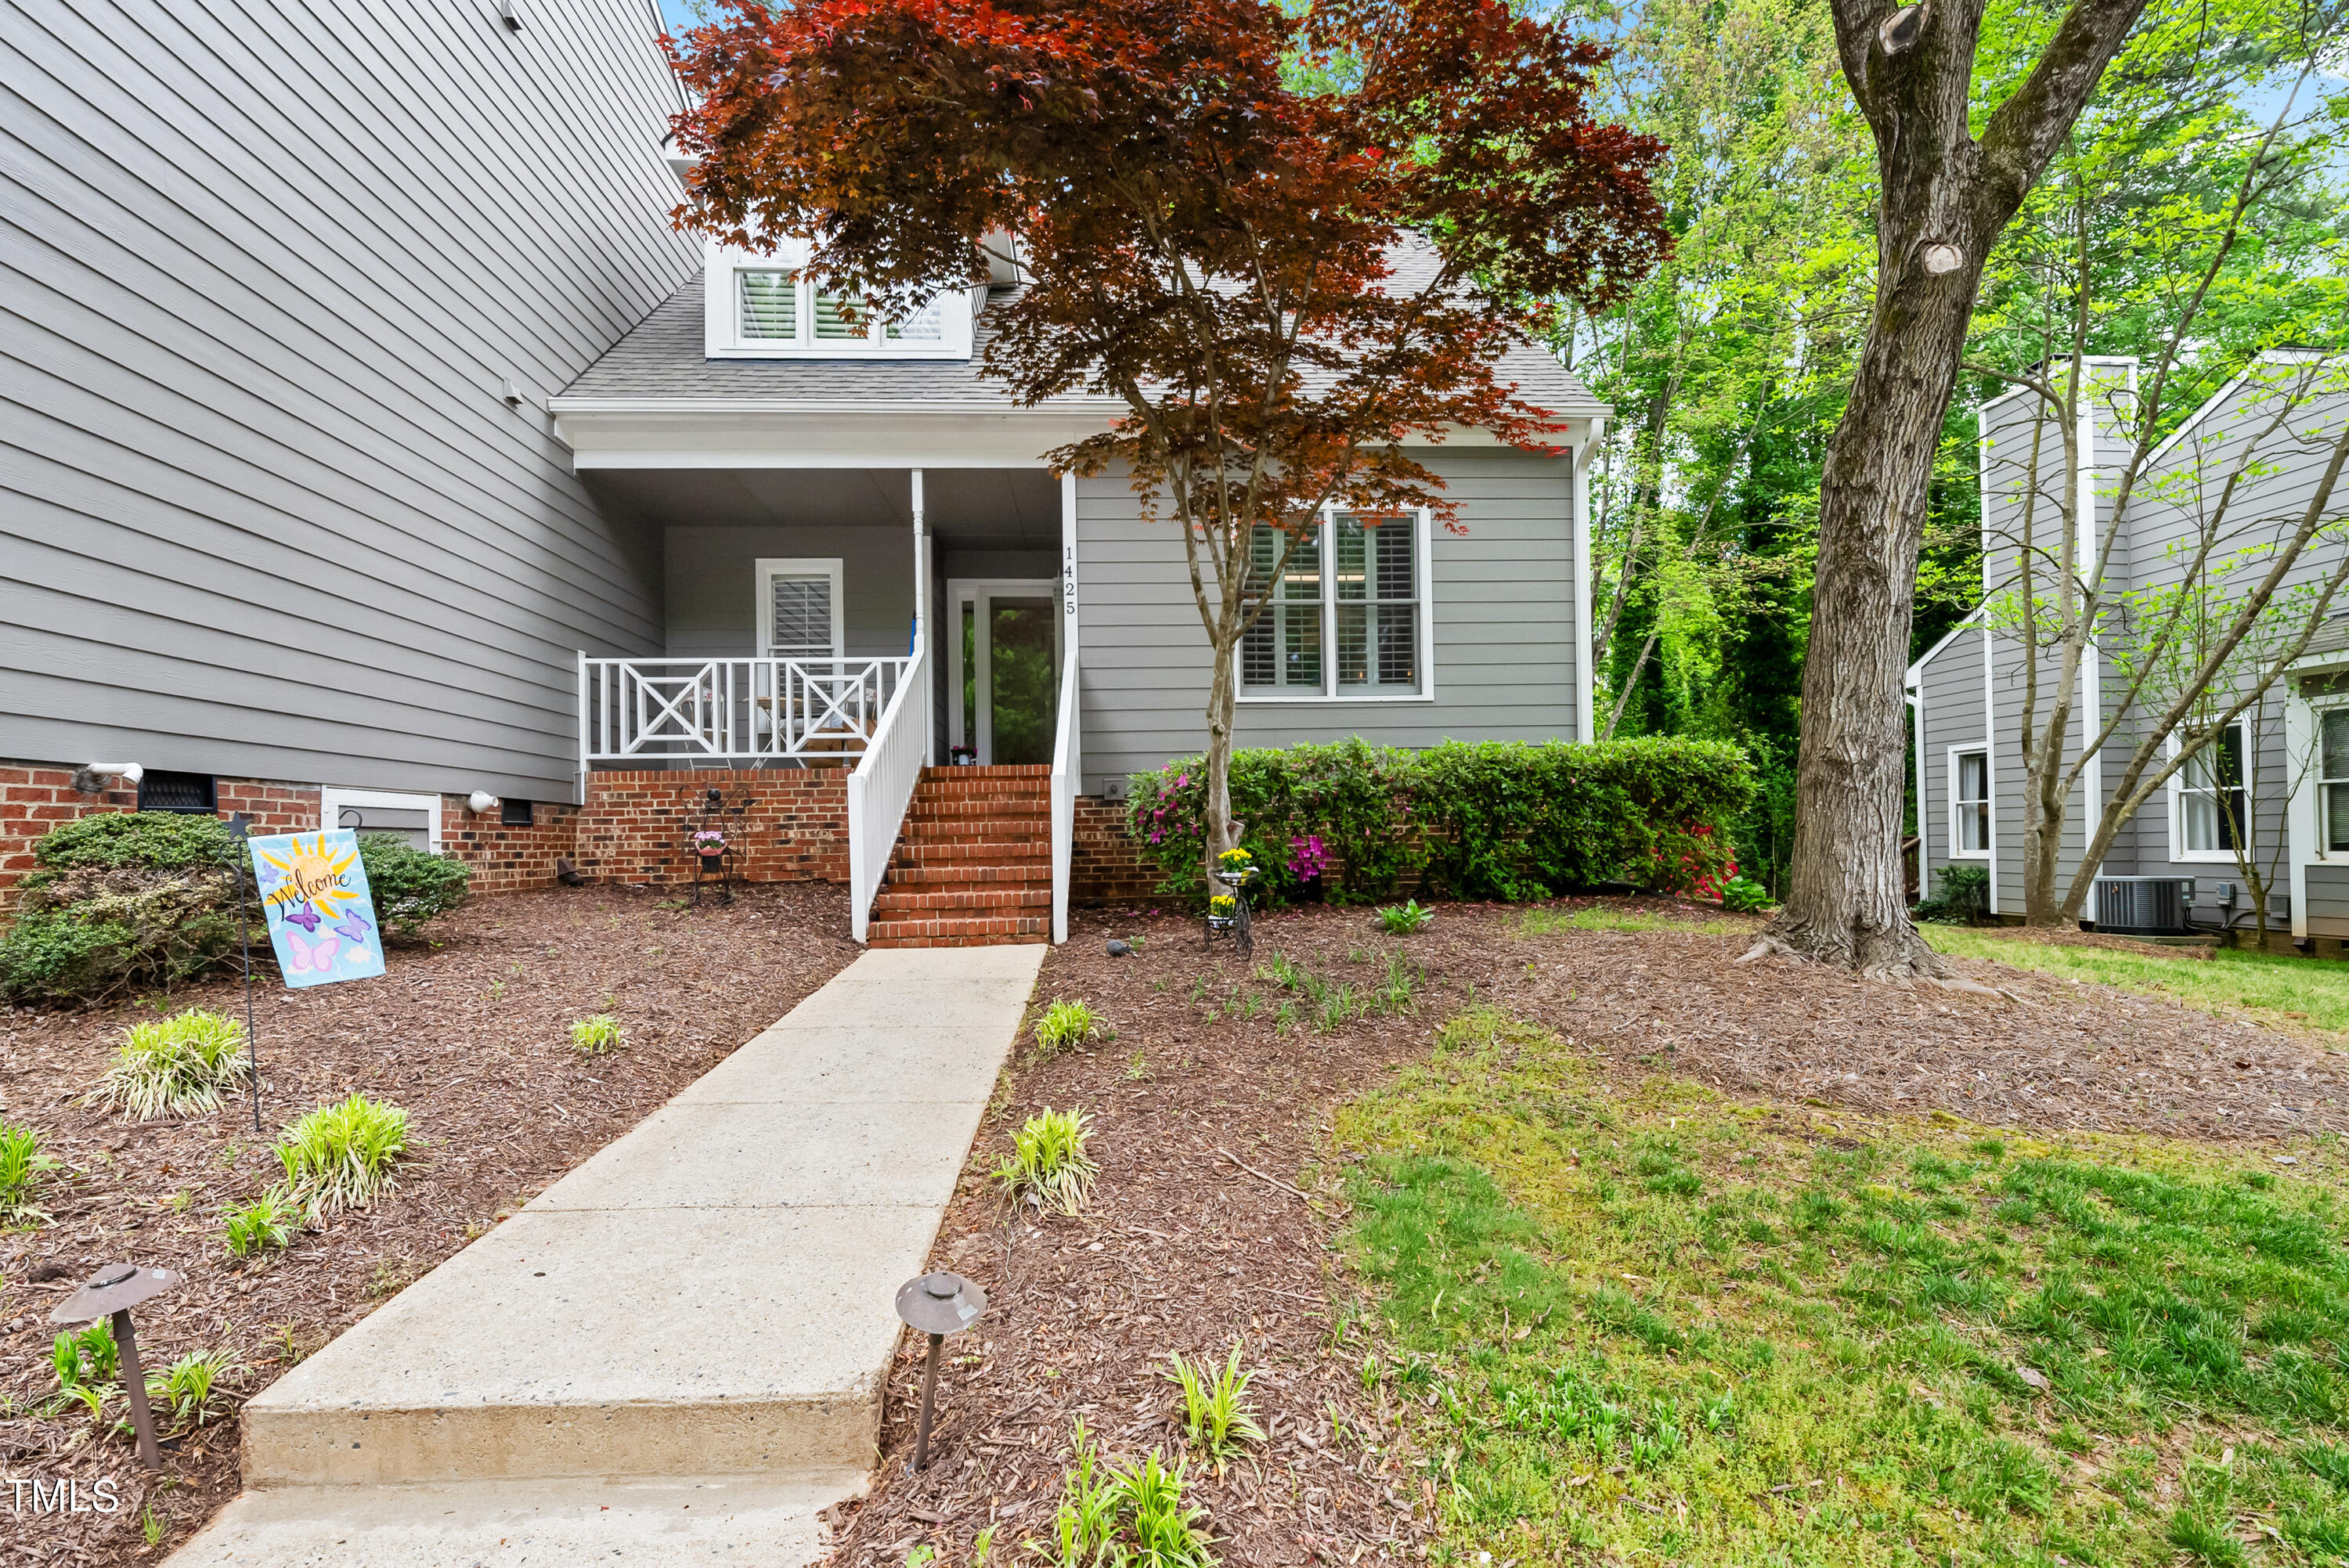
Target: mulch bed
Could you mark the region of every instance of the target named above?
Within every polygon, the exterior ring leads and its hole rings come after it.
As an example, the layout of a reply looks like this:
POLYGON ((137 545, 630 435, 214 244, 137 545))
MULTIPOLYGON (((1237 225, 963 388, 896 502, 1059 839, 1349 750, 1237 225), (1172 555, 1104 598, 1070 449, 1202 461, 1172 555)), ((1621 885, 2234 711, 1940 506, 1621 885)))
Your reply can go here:
MULTIPOLYGON (((46 1189, 49 1224, 0 1239, 0 1483, 27 1477, 117 1480, 122 1503, 113 1514, 9 1515, 0 1529, 0 1561, 108 1565, 159 1560, 236 1492, 239 1433, 233 1416, 203 1426, 171 1452, 160 1484, 142 1480, 126 1438, 101 1440, 89 1420, 30 1413, 55 1392, 47 1313, 99 1264, 122 1258, 181 1271, 185 1285, 137 1314, 141 1356, 150 1367, 191 1351, 226 1347, 251 1369, 232 1386, 235 1401, 250 1396, 647 1115, 854 959, 843 892, 822 883, 749 887, 734 904, 673 910, 654 892, 601 887, 528 892, 479 901, 431 928, 432 944, 393 945, 384 978, 292 993, 271 977, 255 987, 267 1139, 254 1135, 248 1100, 200 1119, 133 1123, 78 1102, 109 1066, 126 1023, 157 1015, 139 1006, 67 1013, 0 1012, 0 1117, 36 1130, 67 1168, 46 1189), (284 1121, 355 1089, 408 1109, 414 1140, 393 1194, 248 1267, 227 1256, 217 1212, 281 1177, 267 1145, 284 1121), (570 1023, 603 1010, 617 1014, 627 1048, 588 1059, 569 1048, 570 1023), (150 1503, 165 1528, 158 1546, 145 1545, 140 1518, 150 1503)), ((210 982, 173 995, 170 1006, 203 1006, 243 1016, 242 985, 210 982)))
MULTIPOLYGON (((1735 965, 1748 936, 1658 931, 1524 933, 1516 910, 1446 905, 1428 932, 1390 938, 1361 911, 1308 908, 1259 921, 1257 962, 1278 951, 1336 980, 1371 981, 1398 946, 1425 970, 1415 1010, 1323 1033, 1278 1033, 1268 1006, 1244 1016, 1226 1004, 1252 971, 1223 948, 1203 953, 1196 923, 1135 912, 1081 914, 1044 966, 1037 998, 1086 998, 1119 1032, 1102 1047, 1040 1060, 1022 1043, 932 1254, 990 1293, 987 1319, 947 1346, 928 1470, 910 1476, 921 1347, 908 1343, 891 1387, 882 1462, 871 1496, 839 1511, 835 1568, 898 1563, 926 1542, 950 1564, 992 1523, 998 1561, 1025 1540, 1049 1541, 1073 1419, 1081 1418, 1112 1457, 1182 1451, 1179 1393, 1162 1375, 1169 1351, 1221 1360, 1238 1336, 1258 1377, 1248 1392, 1272 1439, 1220 1476, 1190 1467, 1226 1564, 1344 1563, 1423 1556, 1432 1527, 1403 1421, 1362 1394, 1357 1370, 1373 1341, 1331 1247, 1345 1221, 1329 1133, 1331 1109, 1428 1048, 1433 1028, 1475 996, 1595 1045, 1626 1084, 1659 1072, 1713 1084, 1741 1099, 1797 1099, 2041 1130, 2140 1130, 2215 1140, 2349 1129, 2348 1087, 2319 1043, 2212 1017, 2170 1002, 1989 965, 1960 963, 2014 999, 1889 987, 1778 962, 1735 965), (1092 1204, 1073 1220, 1012 1211, 986 1177, 1020 1121, 1041 1108, 1086 1109, 1101 1172, 1092 1204), (1136 956, 1107 957, 1106 937, 1144 937, 1136 956)), ((1719 911, 1651 901, 1631 905, 1718 923, 1719 911)))

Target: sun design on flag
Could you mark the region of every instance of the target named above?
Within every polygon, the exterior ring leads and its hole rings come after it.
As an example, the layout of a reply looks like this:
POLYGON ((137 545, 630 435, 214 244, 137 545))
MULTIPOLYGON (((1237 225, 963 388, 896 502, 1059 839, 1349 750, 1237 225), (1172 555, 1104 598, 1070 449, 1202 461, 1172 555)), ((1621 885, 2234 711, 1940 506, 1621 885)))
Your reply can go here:
POLYGON ((326 918, 337 918, 343 913, 341 904, 357 897, 347 884, 347 873, 357 857, 355 850, 337 851, 329 848, 323 831, 305 843, 300 835, 291 837, 291 849, 283 855, 261 850, 261 858, 284 874, 284 881, 267 894, 267 903, 288 906, 307 901, 326 918))

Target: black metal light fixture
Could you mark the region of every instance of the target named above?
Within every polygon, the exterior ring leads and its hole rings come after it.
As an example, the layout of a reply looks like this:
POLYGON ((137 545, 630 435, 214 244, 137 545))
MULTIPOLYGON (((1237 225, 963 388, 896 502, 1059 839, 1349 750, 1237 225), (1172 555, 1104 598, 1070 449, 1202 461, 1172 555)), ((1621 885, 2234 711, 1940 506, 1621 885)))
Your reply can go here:
POLYGON ((51 1324, 65 1328, 110 1316, 121 1378, 129 1399, 140 1465, 151 1471, 162 1469, 129 1309, 180 1285, 181 1277, 170 1270, 118 1263, 105 1265, 50 1315, 51 1324))
POLYGON ((926 1468, 927 1445, 932 1424, 936 1377, 941 1345, 945 1336, 968 1329, 985 1311, 988 1298, 980 1286, 947 1271, 924 1274, 905 1283, 896 1294, 895 1309, 903 1321, 928 1337, 913 1470, 918 1471, 926 1468))

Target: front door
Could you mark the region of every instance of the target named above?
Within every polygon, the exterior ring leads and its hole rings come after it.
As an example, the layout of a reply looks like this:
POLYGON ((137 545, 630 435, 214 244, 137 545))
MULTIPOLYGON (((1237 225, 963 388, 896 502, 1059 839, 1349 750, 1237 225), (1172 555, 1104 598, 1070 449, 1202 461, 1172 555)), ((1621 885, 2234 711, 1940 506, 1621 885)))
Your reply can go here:
POLYGON ((1050 764, 1055 748, 1061 623, 1056 582, 1046 580, 951 581, 948 585, 950 656, 949 745, 981 765, 1050 764))

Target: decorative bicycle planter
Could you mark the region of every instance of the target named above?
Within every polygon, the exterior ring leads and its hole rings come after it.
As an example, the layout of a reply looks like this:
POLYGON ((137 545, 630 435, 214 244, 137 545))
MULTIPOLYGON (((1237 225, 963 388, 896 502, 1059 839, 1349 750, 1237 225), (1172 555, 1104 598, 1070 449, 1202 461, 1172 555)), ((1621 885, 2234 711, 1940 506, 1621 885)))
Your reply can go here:
POLYGON ((1230 940, 1243 959, 1253 955, 1252 926, 1248 890, 1259 874, 1247 851, 1236 849, 1223 852, 1212 876, 1230 891, 1211 895, 1206 923, 1206 941, 1210 949, 1218 939, 1230 940))

